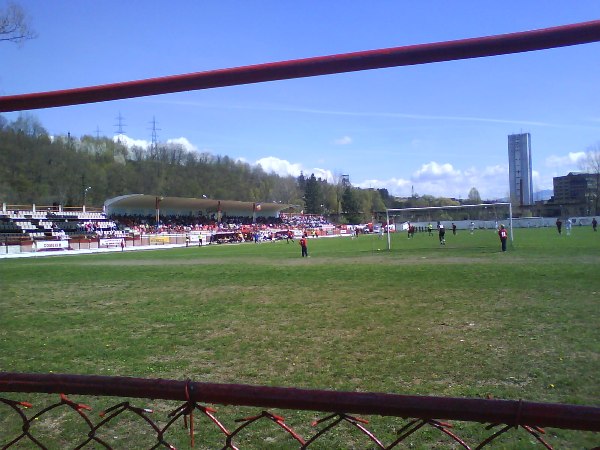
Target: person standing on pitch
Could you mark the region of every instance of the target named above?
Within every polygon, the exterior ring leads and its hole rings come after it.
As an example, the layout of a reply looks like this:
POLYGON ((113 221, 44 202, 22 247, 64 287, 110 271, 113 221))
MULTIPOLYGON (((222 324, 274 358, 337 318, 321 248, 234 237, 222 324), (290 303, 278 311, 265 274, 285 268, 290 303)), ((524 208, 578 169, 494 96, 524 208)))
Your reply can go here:
POLYGON ((302 253, 302 257, 308 257, 307 247, 307 243, 306 234, 304 234, 300 240, 299 243, 300 244, 302 253))
POLYGON ((438 231, 439 229, 439 237, 440 245, 444 245, 446 244, 445 239, 445 229, 443 224, 439 224, 438 231))
POLYGON ((597 230, 597 221, 595 217, 594 217, 592 221, 592 223, 593 231, 596 232, 597 230))
POLYGON ((557 230, 559 234, 559 236, 562 232, 562 222, 559 217, 558 219, 557 217, 556 224, 557 230))
POLYGON ((507 251, 506 250, 506 244, 508 235, 504 225, 500 225, 500 228, 498 232, 499 237, 501 241, 501 247, 503 252, 507 251))

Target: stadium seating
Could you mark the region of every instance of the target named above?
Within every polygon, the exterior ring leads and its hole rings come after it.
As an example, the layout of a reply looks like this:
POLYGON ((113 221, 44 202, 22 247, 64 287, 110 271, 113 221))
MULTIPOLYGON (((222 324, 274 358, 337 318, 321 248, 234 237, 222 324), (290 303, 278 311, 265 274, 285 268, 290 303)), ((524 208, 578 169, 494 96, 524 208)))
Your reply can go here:
POLYGON ((90 234, 105 235, 114 232, 117 228, 115 222, 106 218, 102 212, 66 211, 46 211, 20 210, 10 210, 0 213, 0 242, 5 242, 10 240, 54 238, 68 236, 90 234))

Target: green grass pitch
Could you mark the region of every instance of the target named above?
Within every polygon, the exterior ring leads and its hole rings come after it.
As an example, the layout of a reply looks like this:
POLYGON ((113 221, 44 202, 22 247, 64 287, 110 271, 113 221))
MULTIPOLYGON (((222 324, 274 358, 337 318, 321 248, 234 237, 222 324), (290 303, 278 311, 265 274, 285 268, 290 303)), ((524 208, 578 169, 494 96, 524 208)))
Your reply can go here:
MULTIPOLYGON (((447 246, 440 247, 437 237, 418 232, 410 241, 404 232, 392 236, 392 251, 386 251, 386 238, 365 234, 357 238, 309 239, 309 258, 301 258, 298 242, 228 245, 105 254, 0 260, 0 367, 2 371, 112 375, 308 388, 469 397, 486 397, 592 405, 600 404, 600 307, 600 234, 586 227, 573 229, 571 236, 559 236, 555 229, 515 229, 515 240, 503 254, 496 234, 489 229, 446 234, 447 246)), ((587 434, 558 430, 554 443, 569 442, 569 448, 594 446, 587 434)), ((415 447, 429 448, 441 435, 415 437, 415 447)))

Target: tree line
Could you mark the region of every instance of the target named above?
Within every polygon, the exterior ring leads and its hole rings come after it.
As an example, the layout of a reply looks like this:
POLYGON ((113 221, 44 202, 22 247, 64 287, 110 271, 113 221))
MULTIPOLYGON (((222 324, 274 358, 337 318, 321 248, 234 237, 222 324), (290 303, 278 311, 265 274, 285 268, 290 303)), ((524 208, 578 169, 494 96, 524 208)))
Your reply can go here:
POLYGON ((330 183, 312 174, 284 177, 266 172, 259 166, 254 166, 225 156, 189 151, 179 144, 161 144, 148 148, 128 147, 107 137, 50 136, 39 121, 31 115, 20 115, 13 123, 0 115, 0 200, 9 204, 26 204, 80 206, 85 202, 88 206, 101 206, 106 199, 122 195, 140 193, 153 195, 247 201, 252 202, 278 202, 295 206, 297 210, 307 213, 337 215, 343 220, 352 222, 367 218, 373 211, 386 208, 378 192, 330 183))
POLYGON ((362 189, 352 186, 341 176, 329 181, 303 173, 296 177, 266 173, 262 168, 224 156, 187 150, 180 144, 160 144, 147 148, 126 146, 109 138, 86 135, 78 137, 68 135, 50 136, 36 117, 29 114, 22 114, 12 122, 0 115, 0 201, 9 204, 26 204, 76 206, 83 205, 101 207, 106 199, 128 194, 143 194, 167 196, 260 202, 278 202, 295 206, 295 210, 310 214, 324 214, 341 223, 362 223, 370 221, 374 213, 390 208, 451 205, 458 203, 450 199, 416 195, 402 199, 391 196, 386 189, 362 189))

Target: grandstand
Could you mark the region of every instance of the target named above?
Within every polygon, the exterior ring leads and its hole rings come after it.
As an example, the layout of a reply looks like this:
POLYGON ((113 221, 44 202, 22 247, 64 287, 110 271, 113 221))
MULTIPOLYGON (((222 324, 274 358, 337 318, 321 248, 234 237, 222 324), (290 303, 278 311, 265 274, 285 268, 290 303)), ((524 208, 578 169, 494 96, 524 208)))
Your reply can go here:
POLYGON ((3 204, 0 214, 0 241, 5 242, 26 239, 34 240, 55 239, 78 235, 84 235, 94 233, 98 235, 103 235, 111 233, 117 230, 117 226, 115 222, 107 218, 105 214, 99 211, 73 210, 63 210, 61 206, 45 207, 40 208, 33 204, 31 207, 15 206, 3 204))
POLYGON ((205 199, 193 199, 173 197, 160 197, 152 195, 133 194, 122 196, 107 200, 103 208, 67 207, 60 205, 47 206, 27 205, 9 205, 3 202, 0 214, 0 242, 27 240, 47 240, 83 236, 103 236, 119 234, 128 224, 145 225, 144 232, 174 231, 183 232, 188 224, 201 221, 205 224, 210 222, 214 224, 223 222, 230 224, 237 221, 245 223, 264 222, 267 218, 278 217, 278 212, 290 206, 277 203, 259 203, 205 199))
POLYGON ((298 213, 282 213, 291 206, 278 203, 265 204, 246 202, 139 195, 129 195, 108 200, 102 209, 97 208, 29 205, 9 205, 3 202, 0 214, 0 254, 9 254, 56 250, 90 250, 114 247, 118 248, 163 245, 201 245, 252 241, 256 232, 260 235, 260 241, 273 241, 283 238, 282 230, 291 230, 297 236, 307 232, 313 237, 340 234, 323 216, 298 213))

